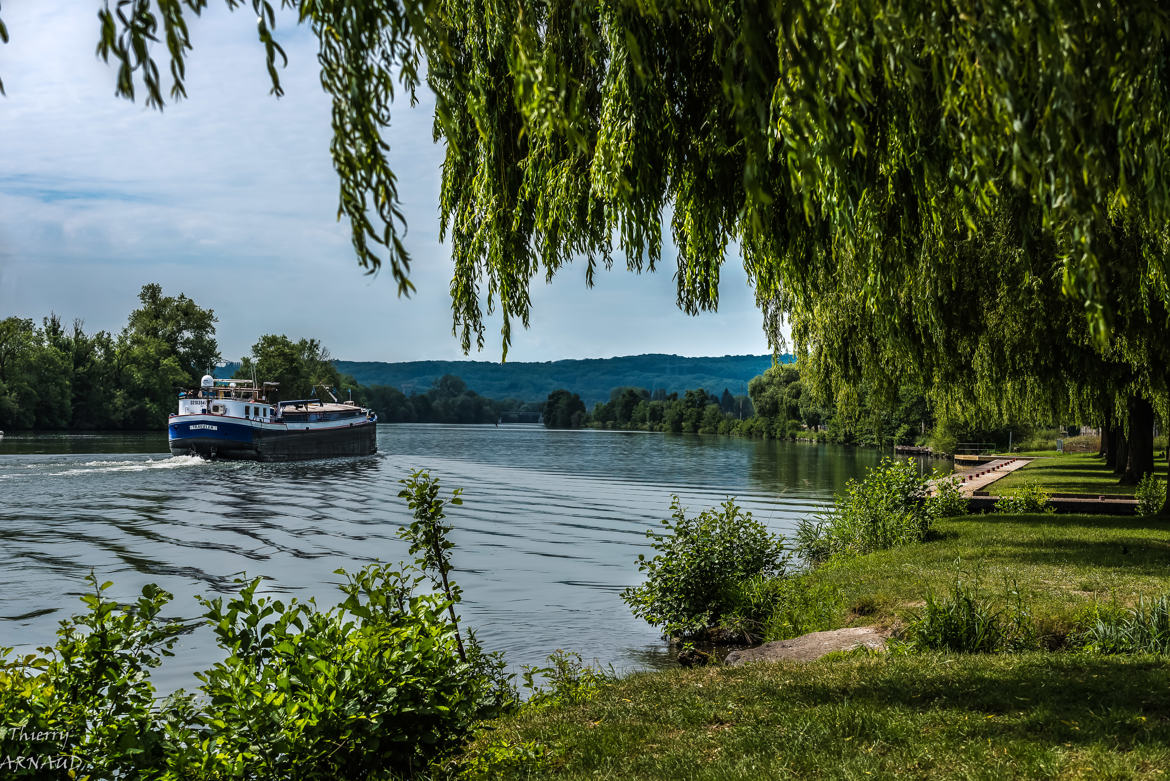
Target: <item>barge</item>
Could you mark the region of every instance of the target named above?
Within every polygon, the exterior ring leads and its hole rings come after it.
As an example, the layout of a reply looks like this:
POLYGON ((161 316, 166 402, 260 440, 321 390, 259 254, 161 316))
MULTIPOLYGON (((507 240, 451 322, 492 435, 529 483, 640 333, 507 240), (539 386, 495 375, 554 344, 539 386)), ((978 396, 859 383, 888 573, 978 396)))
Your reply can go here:
POLYGON ((252 381, 237 379, 216 379, 209 375, 202 378, 199 390, 180 393, 177 413, 168 417, 169 450, 174 455, 196 455, 206 458, 282 461, 369 455, 376 452, 376 413, 351 402, 328 401, 316 398, 285 401, 269 401, 278 388, 274 382, 258 386, 252 381))

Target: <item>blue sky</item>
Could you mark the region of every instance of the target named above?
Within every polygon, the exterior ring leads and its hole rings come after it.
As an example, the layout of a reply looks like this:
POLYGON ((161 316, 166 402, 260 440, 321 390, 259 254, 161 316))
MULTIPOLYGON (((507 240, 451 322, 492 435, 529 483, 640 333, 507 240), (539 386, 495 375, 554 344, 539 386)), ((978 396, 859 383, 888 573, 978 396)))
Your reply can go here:
MULTIPOLYGON (((463 359, 452 330, 447 290, 452 268, 448 249, 438 239, 437 203, 442 149, 431 141, 431 102, 424 88, 416 109, 401 101, 389 136, 409 226, 405 242, 414 259, 412 278, 418 292, 409 299, 398 298, 391 275, 365 276, 354 261, 346 224, 336 222, 337 184, 329 157, 329 102, 318 84, 314 38, 284 16, 276 31, 291 60, 282 74, 285 97, 272 98, 252 15, 215 3, 192 27, 194 50, 188 63, 188 99, 160 113, 113 97, 114 71, 95 57, 98 4, 67 0, 5 0, 1 11, 12 41, 0 47, 0 71, 8 96, 0 99, 0 146, 5 164, 0 172, 0 314, 39 318, 53 310, 67 321, 81 317, 89 330, 120 330, 142 284, 157 280, 167 294, 185 293, 216 312, 223 357, 237 360, 263 332, 319 338, 336 357, 352 360, 463 359)), ((514 329, 509 361, 536 361, 656 352, 701 356, 768 352, 759 314, 737 257, 724 267, 720 312, 690 318, 675 308, 672 255, 655 274, 599 273, 592 291, 585 288, 583 262, 561 272, 551 285, 534 280, 532 329, 514 329)), ((484 351, 466 357, 479 360, 500 360, 499 320, 492 320, 484 351)))

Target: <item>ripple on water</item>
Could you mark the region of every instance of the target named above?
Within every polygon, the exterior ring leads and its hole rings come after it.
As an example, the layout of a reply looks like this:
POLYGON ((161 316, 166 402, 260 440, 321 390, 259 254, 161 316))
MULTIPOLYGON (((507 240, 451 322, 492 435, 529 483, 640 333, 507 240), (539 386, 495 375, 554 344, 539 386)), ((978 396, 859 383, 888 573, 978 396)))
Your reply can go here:
MULTIPOLYGON (((164 437, 134 436, 0 440, 0 582, 8 607, 0 617, 0 644, 34 646, 49 642, 61 614, 76 611, 88 572, 113 581, 115 597, 130 600, 144 584, 155 581, 177 596, 170 612, 189 620, 201 613, 194 596, 228 593, 239 576, 266 576, 265 590, 335 603, 338 568, 355 569, 372 560, 398 561, 408 552, 396 529, 410 518, 397 482, 416 468, 428 469, 441 478, 446 489, 464 488, 465 505, 450 508, 457 578, 465 593, 462 614, 488 648, 504 650, 513 664, 537 664, 559 647, 622 669, 660 664, 662 644, 655 631, 633 618, 618 595, 640 579, 635 560, 648 544, 645 533, 669 515, 670 496, 677 495, 691 513, 733 497, 777 532, 791 532, 799 518, 815 512, 879 456, 861 451, 726 439, 587 431, 555 432, 536 426, 379 426, 379 454, 367 458, 285 464, 209 462, 192 457, 166 457, 164 437)), ((208 631, 197 630, 182 638, 179 657, 163 667, 162 688, 193 684, 190 674, 218 656, 208 631)))

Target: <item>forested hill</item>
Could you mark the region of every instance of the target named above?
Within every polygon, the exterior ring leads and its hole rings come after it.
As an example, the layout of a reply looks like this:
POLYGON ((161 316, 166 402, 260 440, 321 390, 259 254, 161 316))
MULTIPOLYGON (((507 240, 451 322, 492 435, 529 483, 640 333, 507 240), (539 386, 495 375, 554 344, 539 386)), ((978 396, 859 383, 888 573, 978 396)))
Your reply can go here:
MULTIPOLYGON (((762 372, 772 364, 771 355, 750 355, 694 358, 660 354, 648 354, 601 359, 579 359, 544 362, 434 361, 388 362, 335 361, 338 370, 353 377, 362 385, 387 385, 397 387, 408 395, 428 390, 437 379, 448 373, 461 377, 469 388, 484 396, 497 399, 512 398, 528 401, 543 401, 552 390, 564 388, 580 395, 587 405, 609 400, 611 389, 627 386, 681 393, 686 390, 702 388, 718 396, 725 387, 735 394, 746 394, 748 381, 762 372)), ((229 374, 234 365, 224 368, 229 374)))

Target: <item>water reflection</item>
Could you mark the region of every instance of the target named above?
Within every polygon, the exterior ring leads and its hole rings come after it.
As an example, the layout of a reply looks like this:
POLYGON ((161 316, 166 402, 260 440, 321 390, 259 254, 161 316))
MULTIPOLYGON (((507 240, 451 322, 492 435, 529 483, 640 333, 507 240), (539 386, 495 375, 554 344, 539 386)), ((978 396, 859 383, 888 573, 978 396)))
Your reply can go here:
MULTIPOLYGON (((116 598, 131 600, 144 583, 157 582, 177 596, 169 611, 190 620, 202 612, 194 597, 230 592, 235 577, 264 575, 267 589, 332 603, 338 600, 336 568, 355 569, 372 560, 396 561, 405 558, 407 547, 395 533, 410 518, 397 482, 419 467, 439 475, 447 489, 463 486, 466 505, 451 510, 458 581, 466 593, 463 613, 487 647, 505 650, 512 664, 539 664, 555 649, 567 649, 621 670, 658 666, 670 657, 656 632, 631 616, 618 594, 639 579, 635 557, 646 549, 645 531, 667 516, 672 493, 694 512, 732 496, 777 531, 790 532, 800 517, 813 513, 881 456, 870 450, 709 437, 590 431, 551 431, 528 425, 482 426, 403 425, 379 427, 379 454, 360 459, 280 464, 213 462, 167 455, 164 435, 7 436, 0 441, 0 645, 35 646, 50 642, 59 617, 78 608, 86 573, 115 581, 116 598)), ((182 639, 179 657, 165 665, 163 685, 191 685, 190 673, 207 665, 217 653, 208 632, 199 630, 182 639)))

